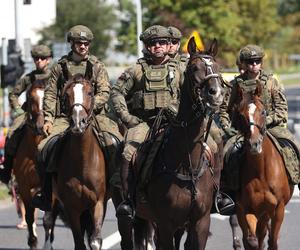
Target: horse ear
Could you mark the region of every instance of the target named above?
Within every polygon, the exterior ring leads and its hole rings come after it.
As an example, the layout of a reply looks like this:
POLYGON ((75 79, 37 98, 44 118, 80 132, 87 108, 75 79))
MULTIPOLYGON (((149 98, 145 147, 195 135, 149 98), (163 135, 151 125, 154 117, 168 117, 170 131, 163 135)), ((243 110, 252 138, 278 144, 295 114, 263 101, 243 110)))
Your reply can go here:
POLYGON ((217 55, 218 51, 218 42, 216 38, 214 38, 214 39, 211 43, 209 49, 207 50, 208 54, 212 56, 213 57, 215 57, 217 55))
POLYGON ((261 96, 262 92, 262 86, 259 80, 256 80, 256 84, 255 95, 260 96, 261 96))
POLYGON ((191 55, 197 52, 197 47, 194 36, 190 38, 188 44, 187 49, 188 47, 188 53, 191 55))

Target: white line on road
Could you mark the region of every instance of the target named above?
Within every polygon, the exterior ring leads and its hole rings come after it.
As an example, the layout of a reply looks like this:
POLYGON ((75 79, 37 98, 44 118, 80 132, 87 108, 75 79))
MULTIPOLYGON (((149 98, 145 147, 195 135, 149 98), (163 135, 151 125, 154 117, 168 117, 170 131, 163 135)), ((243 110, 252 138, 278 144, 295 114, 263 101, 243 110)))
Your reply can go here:
POLYGON ((109 249, 120 242, 121 241, 121 237, 118 231, 116 231, 116 232, 107 237, 103 240, 102 249, 109 249))

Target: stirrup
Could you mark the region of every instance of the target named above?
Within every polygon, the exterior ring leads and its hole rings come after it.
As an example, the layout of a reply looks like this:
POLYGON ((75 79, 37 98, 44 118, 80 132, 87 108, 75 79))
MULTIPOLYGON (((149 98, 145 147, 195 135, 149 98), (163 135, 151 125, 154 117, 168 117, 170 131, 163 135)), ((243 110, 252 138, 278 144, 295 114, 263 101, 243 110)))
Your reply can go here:
POLYGON ((220 192, 216 195, 215 199, 214 204, 217 214, 218 213, 222 215, 228 216, 236 214, 235 213, 235 203, 231 197, 227 194, 222 192, 220 192), (220 201, 225 201, 223 200, 227 200, 227 204, 220 204, 220 201))

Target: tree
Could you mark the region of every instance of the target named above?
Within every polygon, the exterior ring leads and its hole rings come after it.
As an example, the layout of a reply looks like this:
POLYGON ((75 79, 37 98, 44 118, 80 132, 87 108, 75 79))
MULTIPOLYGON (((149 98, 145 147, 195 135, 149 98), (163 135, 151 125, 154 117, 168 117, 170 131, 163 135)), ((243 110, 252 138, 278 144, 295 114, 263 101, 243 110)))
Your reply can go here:
POLYGON ((39 31, 42 37, 41 42, 48 44, 50 44, 55 41, 60 42, 66 41, 66 32, 73 26, 79 24, 85 25, 91 29, 94 35, 94 40, 91 46, 91 52, 96 55, 103 57, 111 39, 111 30, 115 27, 116 19, 112 6, 107 5, 105 0, 87 0, 83 1, 79 0, 57 0, 57 17, 53 24, 39 31))

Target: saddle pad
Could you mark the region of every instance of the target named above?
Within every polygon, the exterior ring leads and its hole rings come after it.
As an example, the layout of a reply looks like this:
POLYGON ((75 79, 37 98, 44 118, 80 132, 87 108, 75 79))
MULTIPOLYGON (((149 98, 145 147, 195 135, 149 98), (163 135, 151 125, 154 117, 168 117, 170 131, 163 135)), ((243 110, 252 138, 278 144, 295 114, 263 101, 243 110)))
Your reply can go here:
POLYGON ((294 184, 292 185, 296 185, 300 182, 299 161, 297 155, 292 145, 293 145, 291 141, 284 139, 279 138, 279 139, 275 138, 272 134, 268 132, 267 134, 277 149, 280 153, 284 161, 285 166, 288 173, 290 183, 294 184))

